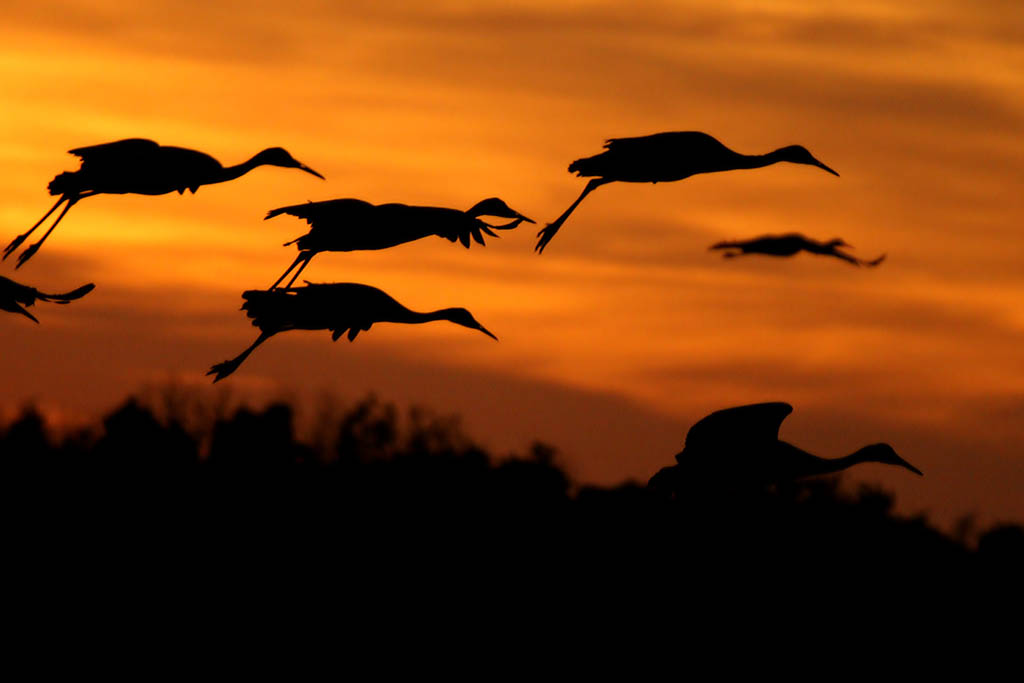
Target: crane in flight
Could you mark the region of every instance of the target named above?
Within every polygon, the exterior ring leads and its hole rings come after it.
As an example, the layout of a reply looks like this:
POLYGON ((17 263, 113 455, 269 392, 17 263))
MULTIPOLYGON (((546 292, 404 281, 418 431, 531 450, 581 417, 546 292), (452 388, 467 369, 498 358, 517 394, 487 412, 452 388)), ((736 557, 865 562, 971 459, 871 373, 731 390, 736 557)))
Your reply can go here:
POLYGON ((804 147, 797 145, 783 147, 762 155, 748 155, 735 152, 710 135, 700 132, 688 131, 660 133, 641 137, 608 139, 604 145, 605 151, 592 157, 579 159, 570 164, 568 171, 582 177, 592 177, 581 194, 560 217, 538 232, 538 240, 535 250, 540 254, 571 214, 587 195, 599 187, 612 182, 656 183, 677 181, 697 174, 742 169, 760 168, 783 161, 816 166, 834 175, 838 173, 817 159, 804 147))
POLYGON ((860 259, 839 250, 844 247, 853 248, 843 240, 838 238, 822 242, 811 239, 797 233, 789 233, 780 235, 766 235, 747 240, 735 241, 722 241, 710 246, 708 250, 723 250, 723 257, 730 258, 751 254, 761 254, 782 257, 792 256, 801 251, 819 255, 832 256, 856 266, 874 267, 885 261, 885 254, 871 260, 860 259))
POLYGON ((278 147, 265 149, 243 163, 226 167, 210 155, 191 149, 160 145, 152 140, 135 138, 73 149, 69 153, 81 158, 81 167, 78 171, 60 173, 48 184, 48 192, 60 198, 43 217, 25 233, 15 238, 4 250, 3 260, 15 251, 63 202, 67 204, 40 240, 26 248, 19 256, 16 268, 20 268, 39 248, 72 206, 82 199, 99 194, 135 194, 158 195, 188 190, 195 193, 200 186, 233 180, 262 165, 296 168, 323 179, 322 175, 294 159, 286 150, 278 147))
POLYGON ((838 472, 860 463, 875 462, 902 467, 920 476, 922 472, 898 455, 890 445, 883 443, 869 445, 843 457, 830 459, 819 457, 779 439, 778 433, 783 421, 793 410, 791 405, 780 401, 742 406, 716 411, 698 421, 688 431, 683 450, 675 456, 677 464, 662 469, 652 477, 648 485, 653 490, 674 495, 687 486, 700 487, 718 483, 738 483, 757 487, 784 483, 807 477, 838 472))
POLYGON ((416 324, 439 320, 446 320, 462 326, 480 331, 496 340, 495 336, 475 319, 469 311, 463 308, 448 308, 427 312, 418 312, 409 309, 381 290, 367 285, 352 283, 313 284, 307 281, 306 286, 266 290, 251 290, 243 293, 244 304, 242 308, 260 333, 255 342, 235 358, 213 365, 206 375, 214 375, 214 384, 232 374, 258 346, 277 333, 295 329, 314 330, 329 329, 335 342, 344 334, 352 342, 360 332, 369 330, 373 324, 384 322, 416 324))
POLYGON ((61 294, 48 294, 26 285, 18 283, 5 277, 0 276, 0 310, 22 314, 37 323, 40 322, 23 307, 32 306, 37 300, 60 304, 65 304, 84 296, 94 289, 95 285, 91 283, 78 288, 70 292, 61 294))
POLYGON ((453 242, 460 241, 468 250, 471 238, 481 245, 485 244, 483 234, 498 237, 492 230, 510 230, 525 222, 535 222, 514 210, 497 197, 482 200, 466 211, 442 207, 414 206, 397 203, 375 205, 359 199, 339 199, 288 206, 271 210, 264 220, 285 214, 301 218, 312 226, 308 233, 283 245, 296 244, 299 251, 297 258, 270 288, 275 289, 293 269, 300 265, 286 286, 290 287, 315 255, 323 251, 379 250, 435 235, 453 242), (507 224, 493 225, 481 220, 480 215, 514 219, 507 224))

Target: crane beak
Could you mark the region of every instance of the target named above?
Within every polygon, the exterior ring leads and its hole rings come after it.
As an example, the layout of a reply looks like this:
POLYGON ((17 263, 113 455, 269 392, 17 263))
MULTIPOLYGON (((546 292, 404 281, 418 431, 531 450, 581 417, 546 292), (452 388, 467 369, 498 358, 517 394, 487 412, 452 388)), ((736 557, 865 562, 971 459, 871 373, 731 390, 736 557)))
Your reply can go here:
POLYGON ((477 329, 492 338, 496 341, 499 339, 492 333, 483 326, 478 324, 477 329))
POLYGON ((813 164, 822 169, 838 177, 840 174, 825 164, 816 159, 813 159, 813 164))
POLYGON ((905 460, 897 456, 898 462, 897 464, 907 469, 920 476, 923 476, 923 473, 918 469, 905 460))
POLYGON ((321 179, 326 180, 322 175, 311 168, 299 162, 295 162, 297 163, 296 169, 297 168, 313 175, 321 179))

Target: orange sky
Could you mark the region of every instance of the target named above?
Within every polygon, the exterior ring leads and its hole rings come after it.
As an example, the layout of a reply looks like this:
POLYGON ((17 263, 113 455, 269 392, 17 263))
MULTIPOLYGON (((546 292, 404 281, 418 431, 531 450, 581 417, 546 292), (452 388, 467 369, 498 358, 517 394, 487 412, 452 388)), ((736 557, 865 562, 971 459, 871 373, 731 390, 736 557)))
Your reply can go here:
POLYGON ((787 144, 802 143, 843 177, 791 164, 654 185, 612 184, 588 197, 540 258, 529 225, 469 251, 434 238, 379 253, 321 254, 303 274, 316 281, 355 281, 378 286, 416 310, 465 305, 501 342, 452 325, 378 326, 354 343, 331 343, 327 332, 275 336, 225 383, 234 395, 356 398, 368 392, 461 415, 470 433, 499 451, 523 448, 535 436, 555 443, 574 476, 598 482, 647 477, 678 451, 689 424, 714 409, 756 401, 785 399, 796 406, 781 436, 826 457, 884 440, 927 474, 923 480, 881 466, 863 466, 851 480, 879 481, 897 491, 903 511, 929 510, 944 523, 964 513, 1024 520, 1024 270, 1024 15, 1017 0, 848 1, 839 10, 793 0, 706 3, 524 2, 507 3, 147 2, 141 9, 95 0, 76 2, 7 2, 0 32, 0 243, 24 231, 52 204, 44 187, 57 172, 78 168, 69 148, 135 136, 201 149, 232 165, 269 146, 282 146, 328 179, 270 167, 190 196, 100 196, 76 205, 36 257, 15 274, 10 258, 0 273, 43 289, 64 290, 96 281, 96 292, 67 307, 38 305, 39 328, 21 317, 0 316, 1 404, 8 413, 32 399, 58 414, 86 419, 147 384, 169 381, 206 388, 205 369, 243 349, 256 335, 239 309, 241 290, 269 286, 296 255, 280 244, 305 232, 305 224, 286 216, 263 223, 267 209, 303 201, 346 197, 465 208, 494 194, 542 224, 559 215, 584 186, 564 170, 573 159, 596 154, 605 138, 676 130, 705 130, 739 152, 762 153, 787 144), (822 239, 841 236, 863 257, 889 256, 873 271, 818 258, 724 260, 705 249, 714 241, 791 230, 822 239))

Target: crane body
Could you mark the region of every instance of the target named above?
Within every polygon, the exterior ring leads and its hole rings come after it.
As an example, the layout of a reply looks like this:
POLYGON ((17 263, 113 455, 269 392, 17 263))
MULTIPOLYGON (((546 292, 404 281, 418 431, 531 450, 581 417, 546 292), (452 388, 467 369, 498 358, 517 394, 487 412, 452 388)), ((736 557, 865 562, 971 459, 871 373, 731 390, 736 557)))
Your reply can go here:
POLYGON ((381 290, 371 286, 355 283, 335 283, 315 284, 307 282, 306 286, 265 290, 251 290, 243 293, 243 309, 261 333, 253 344, 233 359, 214 365, 207 374, 215 376, 213 381, 217 382, 234 372, 245 359, 261 344, 275 334, 290 330, 330 330, 334 341, 345 335, 352 342, 360 332, 369 330, 373 324, 385 322, 413 324, 444 320, 480 331, 496 340, 494 335, 473 318, 470 312, 463 308, 448 308, 425 312, 419 312, 409 309, 381 290))
POLYGON ((270 288, 275 289, 292 270, 301 265, 285 287, 290 287, 315 255, 323 251, 341 252, 385 249, 433 235, 461 244, 469 249, 471 238, 481 245, 485 244, 483 234, 498 237, 494 230, 509 230, 530 219, 512 209, 503 201, 497 198, 484 199, 466 211, 449 208, 392 203, 377 205, 358 199, 345 198, 278 208, 267 213, 266 220, 285 213, 302 219, 311 225, 310 232, 284 245, 296 244, 300 253, 285 272, 270 288), (480 216, 492 216, 514 219, 504 225, 494 225, 481 220, 480 216))
POLYGON ((695 174, 758 168, 782 162, 812 165, 838 176, 837 172, 818 160, 804 147, 795 145, 779 148, 766 154, 748 155, 735 152, 708 134, 694 131, 660 133, 639 137, 608 139, 604 145, 605 151, 595 156, 576 160, 569 167, 569 171, 581 177, 592 177, 581 194, 560 217, 538 232, 538 242, 534 250, 541 253, 571 214, 589 193, 601 186, 613 182, 651 183, 679 181, 695 174))
POLYGON ((151 140, 135 138, 73 149, 69 153, 81 158, 80 170, 58 174, 48 185, 49 194, 60 197, 47 213, 25 233, 15 238, 4 250, 3 260, 12 253, 63 203, 64 208, 40 240, 26 248, 18 257, 17 269, 32 257, 74 204, 82 199, 99 194, 133 194, 158 195, 188 190, 194 194, 200 186, 233 180, 262 165, 271 165, 299 169, 323 179, 320 174, 296 160, 283 148, 267 148, 241 164, 225 167, 210 155, 191 149, 161 145, 151 140))

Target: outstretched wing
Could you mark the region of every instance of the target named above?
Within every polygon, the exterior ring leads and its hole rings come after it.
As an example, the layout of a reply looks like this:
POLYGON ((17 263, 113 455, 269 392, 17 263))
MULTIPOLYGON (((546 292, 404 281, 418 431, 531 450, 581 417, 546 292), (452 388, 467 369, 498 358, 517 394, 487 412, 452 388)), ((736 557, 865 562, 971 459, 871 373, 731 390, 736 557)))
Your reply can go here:
POLYGON ((693 131, 683 132, 668 132, 638 137, 608 139, 603 146, 610 152, 635 156, 664 155, 705 156, 724 151, 733 152, 712 136, 705 133, 693 131))
POLYGON ((116 165, 120 166, 133 164, 156 153, 161 146, 153 140, 134 138, 119 141, 72 149, 68 152, 81 158, 83 167, 87 164, 103 166, 108 165, 116 165))
POLYGON ((375 208, 373 204, 362 200, 351 198, 345 198, 318 202, 311 202, 274 209, 268 212, 265 220, 283 214, 291 215, 304 220, 312 226, 324 226, 342 223, 348 221, 362 220, 375 208))
POLYGON ((292 329, 337 329, 353 327, 366 330, 374 322, 393 319, 400 304, 381 290, 370 286, 353 283, 338 283, 318 284, 308 283, 304 287, 281 288, 267 291, 251 290, 243 293, 244 304, 242 308, 252 320, 252 324, 266 332, 282 331, 292 329))
POLYGON ((712 456, 719 453, 749 454, 767 451, 778 442, 778 432, 783 421, 793 410, 791 405, 781 402, 771 402, 736 407, 716 411, 700 420, 692 426, 687 435, 684 450, 676 456, 679 463, 694 453, 712 456))

